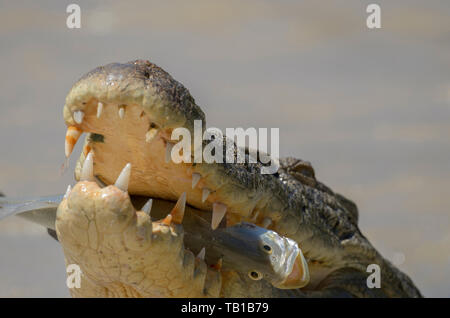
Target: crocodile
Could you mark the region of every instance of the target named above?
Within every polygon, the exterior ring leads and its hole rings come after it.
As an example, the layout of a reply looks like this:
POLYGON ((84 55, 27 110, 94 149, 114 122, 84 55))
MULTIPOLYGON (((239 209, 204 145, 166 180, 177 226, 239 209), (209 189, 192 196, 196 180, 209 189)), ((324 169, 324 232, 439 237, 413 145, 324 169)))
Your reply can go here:
MULTIPOLYGON (((80 288, 70 288, 72 297, 423 297, 409 277, 384 258, 361 232, 358 226, 358 208, 352 201, 337 193, 315 178, 315 170, 308 161, 290 157, 279 159, 277 172, 270 174, 261 172, 268 165, 262 161, 260 152, 255 162, 230 163, 224 162, 173 162, 166 154, 172 154, 176 142, 171 135, 176 128, 184 128, 194 135, 194 120, 201 120, 206 127, 205 115, 186 88, 160 67, 146 60, 136 60, 124 63, 113 63, 98 67, 84 75, 73 85, 66 98, 63 115, 67 126, 65 152, 68 159, 81 134, 86 133, 83 149, 75 168, 76 186, 69 188, 58 208, 56 218, 56 235, 62 246, 66 265, 77 264, 82 271, 80 288), (179 215, 184 206, 210 214, 211 232, 219 226, 229 227, 245 222, 269 229, 296 242, 303 252, 309 274, 309 283, 301 288, 277 288, 264 279, 257 279, 241 272, 222 268, 220 261, 209 265, 203 257, 196 256, 185 244, 183 222, 179 215), (154 221, 144 209, 136 209, 131 200, 137 196, 178 202, 173 210, 167 212, 167 217, 154 221), (377 265, 381 276, 379 285, 372 289, 367 282, 369 275, 368 269, 371 264, 377 265), (106 186, 99 186, 96 180, 101 180, 106 186)), ((245 159, 249 159, 249 149, 244 149, 245 159)), ((235 145, 233 155, 241 150, 235 145)))

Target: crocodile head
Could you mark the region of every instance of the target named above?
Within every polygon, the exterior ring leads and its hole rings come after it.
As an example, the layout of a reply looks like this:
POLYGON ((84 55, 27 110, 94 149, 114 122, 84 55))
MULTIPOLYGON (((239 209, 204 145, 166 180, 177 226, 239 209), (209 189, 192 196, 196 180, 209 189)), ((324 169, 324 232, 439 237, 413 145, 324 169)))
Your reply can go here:
POLYGON ((70 155, 74 145, 82 132, 87 133, 83 151, 75 169, 75 177, 79 182, 63 201, 58 209, 56 228, 68 264, 76 263, 81 266, 83 277, 81 288, 70 290, 74 296, 170 296, 178 297, 227 296, 421 296, 408 277, 383 258, 360 232, 357 225, 358 213, 356 205, 315 179, 314 171, 309 163, 293 158, 280 159, 280 167, 275 174, 262 174, 263 163, 205 163, 173 162, 168 155, 177 140, 170 139, 175 128, 185 128, 194 136, 194 120, 201 120, 205 129, 205 116, 186 88, 157 66, 147 61, 137 60, 122 64, 116 63, 99 67, 84 75, 71 89, 66 99, 63 114, 68 128, 66 136, 66 157, 70 155), (169 200, 175 202, 182 196, 191 209, 209 212, 212 229, 222 226, 231 226, 244 221, 272 230, 297 242, 306 259, 311 281, 302 289, 283 290, 273 287, 264 280, 256 280, 235 271, 224 271, 216 264, 206 264, 183 246, 183 225, 169 218, 154 222, 142 211, 136 212, 128 195, 169 200), (381 288, 371 289, 366 286, 366 267, 375 263, 381 268, 381 288), (90 179, 92 174, 109 187, 101 189, 90 179), (92 166, 87 176, 84 166, 92 166))

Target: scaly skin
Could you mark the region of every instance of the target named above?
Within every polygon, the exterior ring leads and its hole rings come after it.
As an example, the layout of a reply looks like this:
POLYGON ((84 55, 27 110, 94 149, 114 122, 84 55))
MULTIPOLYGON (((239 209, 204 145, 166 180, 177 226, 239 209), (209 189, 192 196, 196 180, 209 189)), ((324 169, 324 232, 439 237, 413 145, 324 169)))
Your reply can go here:
POLYGON ((165 150, 168 144, 175 143, 170 137, 173 128, 185 127, 194 135, 194 119, 204 120, 205 116, 187 90, 167 73, 150 62, 138 60, 122 64, 111 64, 95 69, 84 76, 73 86, 66 99, 64 118, 68 126, 90 133, 86 139, 84 150, 76 167, 76 179, 80 180, 81 168, 89 150, 94 153, 94 174, 106 184, 113 184, 124 165, 129 161, 133 166, 128 191, 131 195, 140 195, 175 200, 186 191, 188 204, 200 210, 211 211, 215 202, 227 205, 226 226, 242 221, 252 222, 259 225, 270 220, 269 228, 296 241, 307 258, 312 282, 301 290, 282 290, 274 288, 264 280, 254 281, 239 273, 220 271, 220 276, 212 269, 206 270, 206 265, 184 248, 182 240, 182 225, 164 226, 151 222, 131 207, 127 194, 111 186, 101 190, 91 183, 79 182, 59 208, 56 226, 58 235, 63 247, 67 264, 76 263, 80 265, 85 276, 81 288, 71 291, 74 296, 167 297, 199 297, 210 296, 233 297, 415 297, 422 296, 410 279, 381 256, 359 230, 357 224, 358 212, 355 204, 316 180, 311 166, 306 162, 291 158, 281 159, 279 172, 272 175, 260 174, 262 164, 179 163, 165 162, 165 150), (381 288, 369 289, 366 284, 368 264, 378 264, 381 269, 381 288), (192 190, 191 183, 193 172, 202 175, 198 185, 192 190), (143 240, 139 235, 143 227, 148 234, 152 229, 154 239, 143 240), (74 111, 83 111, 84 119, 80 124, 74 121, 74 111), (105 105, 100 119, 95 115, 98 101, 105 105), (202 191, 206 188, 212 191, 206 201, 202 201, 202 191), (117 114, 119 107, 125 108, 125 116, 121 120, 117 114), (194 270, 194 263, 203 271, 194 270), (107 195, 99 195, 105 190, 107 195))
POLYGON ((71 288, 72 296, 111 297, 117 296, 124 297, 184 297, 188 296, 195 297, 218 296, 221 284, 219 272, 208 269, 205 263, 196 258, 191 252, 183 249, 183 228, 176 224, 166 225, 160 222, 152 222, 147 214, 141 211, 136 212, 130 201, 128 194, 113 186, 101 189, 95 182, 79 182, 57 209, 57 234, 64 249, 67 264, 78 264, 82 269, 81 289, 71 288), (167 260, 161 263, 161 259, 167 260))

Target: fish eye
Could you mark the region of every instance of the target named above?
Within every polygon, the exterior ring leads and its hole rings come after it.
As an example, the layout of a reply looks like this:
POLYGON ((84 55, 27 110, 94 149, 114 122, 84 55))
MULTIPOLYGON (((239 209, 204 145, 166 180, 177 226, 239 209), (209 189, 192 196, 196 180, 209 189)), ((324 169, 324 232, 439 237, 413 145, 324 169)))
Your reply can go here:
POLYGON ((272 249, 269 245, 265 244, 262 246, 262 248, 266 253, 270 254, 272 253, 272 249))
POLYGON ((263 277, 262 273, 258 272, 259 271, 251 270, 253 271, 249 271, 248 275, 251 279, 256 281, 257 280, 261 280, 263 277))

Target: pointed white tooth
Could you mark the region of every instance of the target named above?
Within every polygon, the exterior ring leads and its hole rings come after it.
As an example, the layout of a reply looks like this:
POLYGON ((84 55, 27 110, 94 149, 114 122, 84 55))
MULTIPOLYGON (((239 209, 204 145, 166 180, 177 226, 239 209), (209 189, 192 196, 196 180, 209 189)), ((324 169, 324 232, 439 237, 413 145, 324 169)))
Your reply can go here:
POLYGON ((142 208, 141 210, 146 213, 146 214, 150 216, 150 214, 152 206, 153 200, 151 199, 149 199, 142 208))
POLYGON ((259 214, 259 211, 257 211, 254 215, 252 219, 253 222, 255 222, 259 214))
POLYGON ((202 176, 198 173, 193 173, 192 176, 192 188, 193 190, 199 181, 201 177, 202 176))
POLYGON ((65 154, 66 158, 68 158, 72 152, 75 145, 79 138, 83 132, 81 129, 75 126, 69 126, 67 129, 65 139, 65 154))
POLYGON ((59 174, 60 178, 67 170, 69 166, 69 159, 70 158, 66 157, 63 163, 60 168, 59 174))
POLYGON ((171 153, 173 146, 171 143, 167 142, 166 145, 165 162, 168 163, 171 161, 171 153))
POLYGON ((150 143, 157 134, 158 133, 158 129, 154 128, 151 128, 146 134, 145 136, 147 144, 148 143, 150 143))
POLYGON ((65 144, 65 155, 66 159, 68 159, 73 150, 73 146, 69 141, 68 142, 66 137, 65 144))
POLYGON ((101 118, 100 117, 102 113, 103 107, 103 103, 99 102, 98 101, 97 112, 97 118, 101 118))
POLYGON ((125 192, 128 190, 129 181, 131 172, 131 164, 129 163, 127 163, 121 172, 115 183, 115 186, 125 192))
POLYGON ((205 258, 206 250, 205 252, 205 247, 203 247, 198 254, 197 257, 198 258, 202 260, 206 259, 205 258))
POLYGON ((82 111, 76 111, 73 113, 73 117, 76 123, 81 124, 83 120, 84 116, 84 112, 82 111))
POLYGON ((183 192, 176 204, 170 213, 172 215, 172 219, 174 223, 179 224, 181 224, 183 220, 184 216, 185 209, 186 203, 186 192, 183 192))
POLYGON ((166 225, 169 226, 171 225, 172 221, 172 216, 173 215, 169 214, 161 221, 161 223, 166 225))
POLYGON ((80 178, 81 181, 95 181, 94 175, 93 172, 93 154, 91 150, 86 157, 84 162, 83 165, 80 178))
POLYGON ((125 114, 125 109, 122 105, 120 108, 119 106, 119 110, 118 114, 119 112, 119 116, 122 120, 124 118, 125 114))
POLYGON ((214 203, 213 204, 213 211, 211 224, 211 228, 214 230, 217 228, 222 220, 226 213, 227 207, 226 205, 221 203, 216 202, 214 203))
POLYGON ((203 188, 202 193, 202 203, 204 203, 208 197, 211 192, 208 188, 203 188))
POLYGON ((69 195, 71 191, 71 185, 68 185, 66 192, 64 196, 64 200, 65 198, 66 200, 69 195))
POLYGON ((265 217, 267 218, 264 218, 262 223, 262 227, 267 228, 271 225, 272 221, 269 217, 265 217))

